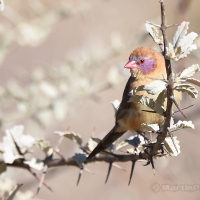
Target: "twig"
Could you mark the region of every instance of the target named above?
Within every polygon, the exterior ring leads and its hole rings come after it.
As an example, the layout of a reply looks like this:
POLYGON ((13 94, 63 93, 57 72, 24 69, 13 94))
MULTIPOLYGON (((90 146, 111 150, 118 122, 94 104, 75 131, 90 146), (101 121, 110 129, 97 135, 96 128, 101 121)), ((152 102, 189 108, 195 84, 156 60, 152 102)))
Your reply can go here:
POLYGON ((181 25, 179 24, 174 24, 172 25, 168 25, 167 24, 166 29, 173 27, 181 25))
POLYGON ((186 118, 185 114, 183 113, 179 106, 174 98, 174 96, 171 96, 170 98, 173 103, 174 103, 178 110, 183 116, 184 117, 186 118))
MULTIPOLYGON (((191 105, 190 105, 184 108, 183 108, 179 110, 184 110, 189 108, 195 105, 193 104, 191 105)), ((179 112, 181 111, 177 110, 173 112, 173 115, 178 112, 179 112)))
POLYGON ((170 121, 172 114, 172 104, 173 104, 170 98, 173 96, 173 82, 174 84, 172 73, 171 64, 170 60, 166 59, 166 47, 168 46, 166 29, 167 29, 165 17, 165 9, 164 0, 160 0, 161 14, 161 30, 163 37, 164 48, 163 55, 165 59, 165 63, 167 75, 168 84, 167 89, 167 101, 166 116, 165 121, 163 126, 163 130, 161 134, 157 137, 157 141, 154 146, 154 147, 150 153, 153 157, 160 148, 161 143, 163 142, 167 135, 168 131, 168 127, 170 127, 170 121))

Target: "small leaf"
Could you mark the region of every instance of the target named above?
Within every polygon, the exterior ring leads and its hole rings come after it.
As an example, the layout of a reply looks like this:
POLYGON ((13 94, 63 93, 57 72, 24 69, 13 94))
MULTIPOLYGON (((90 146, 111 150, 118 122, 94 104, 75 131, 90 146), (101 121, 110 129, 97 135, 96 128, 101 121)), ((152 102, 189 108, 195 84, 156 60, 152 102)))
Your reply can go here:
POLYGON ((90 138, 85 147, 83 147, 87 149, 85 150, 93 151, 94 149, 101 140, 97 138, 90 138))
POLYGON ((82 145, 82 139, 80 134, 77 134, 73 132, 67 132, 55 131, 54 134, 56 134, 60 136, 63 136, 75 142, 80 146, 82 145))
POLYGON ((179 120, 177 123, 172 125, 169 130, 172 131, 173 131, 185 128, 190 128, 194 129, 194 125, 193 125, 192 121, 183 121, 179 120))
POLYGON ((184 37, 184 39, 181 44, 181 47, 182 51, 179 57, 179 59, 186 57, 192 50, 196 50, 197 48, 195 44, 192 44, 194 39, 197 39, 195 38, 199 35, 196 33, 192 32, 190 33, 184 37))
POLYGON ((26 148, 26 149, 30 148, 34 145, 35 141, 35 137, 34 139, 31 135, 28 135, 23 133, 24 131, 24 126, 20 125, 17 125, 10 129, 7 129, 6 132, 7 134, 11 133, 13 135, 14 139, 19 147, 22 148, 26 148))
POLYGON ((111 103, 113 107, 115 112, 118 110, 120 103, 120 101, 119 100, 115 100, 111 102, 111 103))
POLYGON ((42 139, 36 138, 35 145, 37 147, 40 149, 48 156, 52 155, 53 151, 52 147, 50 146, 50 142, 42 139))
POLYGON ((195 64, 183 70, 181 74, 178 76, 181 78, 188 78, 194 75, 196 72, 200 71, 200 68, 198 64, 195 64))
POLYGON ((159 35, 159 29, 156 27, 148 23, 145 23, 145 26, 147 31, 153 39, 157 44, 162 44, 163 43, 163 39, 162 36, 159 35))
POLYGON ((173 137, 173 142, 171 137, 166 137, 164 141, 164 145, 167 150, 170 154, 172 156, 178 156, 176 155, 180 154, 181 150, 180 152, 180 144, 179 146, 180 141, 177 140, 177 137, 173 137), (178 149, 178 153, 177 151, 178 149))
POLYGON ((188 34, 187 33, 189 22, 182 22, 181 25, 178 26, 178 30, 176 31, 174 36, 173 39, 173 46, 170 42, 168 47, 166 47, 166 51, 167 51, 166 55, 168 59, 175 60, 177 61, 185 57, 193 50, 197 49, 196 45, 194 43, 193 45, 194 38, 195 40, 198 35, 197 33, 192 32, 188 34))
POLYGON ((126 153, 127 151, 127 153, 135 155, 134 154, 136 153, 135 148, 129 148, 131 149, 127 149, 126 153))
POLYGON ((152 82, 151 83, 144 86, 144 90, 147 91, 148 94, 150 94, 154 95, 161 92, 165 89, 166 89, 166 83, 164 81, 160 80, 156 80, 152 82))
POLYGON ((155 101, 155 104, 154 109, 156 112, 157 113, 163 115, 164 111, 165 113, 164 104, 166 96, 166 92, 164 91, 160 93, 155 101))
POLYGON ((14 160, 18 159, 23 158, 23 156, 27 151, 29 149, 34 145, 35 141, 35 140, 32 136, 23 134, 24 130, 24 127, 21 125, 17 125, 19 126, 14 126, 13 128, 9 129, 6 130, 6 136, 3 137, 3 141, 0 145, 1 148, 0 149, 3 155, 4 161, 5 163, 9 163, 10 164, 14 162, 14 160), (19 151, 16 148, 16 144, 19 149, 19 151), (21 154, 19 153, 20 150, 21 154), (15 140, 15 144, 14 142, 15 140))
POLYGON ((45 151, 46 148, 47 150, 50 146, 50 142, 42 139, 37 138, 35 142, 35 146, 39 147, 41 150, 45 151))
POLYGON ((159 128, 158 124, 149 124, 143 123, 141 124, 142 130, 149 131, 155 131, 155 132, 159 130, 159 128))
POLYGON ((29 161, 25 161, 24 163, 28 165, 32 168, 38 170, 42 170, 44 167, 44 162, 37 160, 35 159, 37 158, 33 158, 29 161))
POLYGON ((169 43, 167 48, 166 46, 166 55, 167 59, 171 60, 175 60, 176 58, 176 57, 173 45, 170 43, 169 43))
POLYGON ((182 58, 188 57, 187 56, 192 50, 196 50, 197 49, 196 45, 192 44, 194 45, 192 45, 189 47, 188 48, 184 53, 183 51, 181 55, 180 53, 180 55, 176 60, 176 61, 181 59, 182 58))
POLYGON ((128 145, 128 144, 132 144, 131 145, 135 147, 133 148, 137 148, 145 143, 144 141, 144 137, 143 137, 140 135, 134 135, 136 136, 132 136, 127 139, 127 140, 121 142, 117 145, 115 149, 116 151, 128 145))
POLYGON ((174 36, 173 39, 173 45, 175 49, 179 46, 180 46, 180 42, 184 39, 184 37, 187 33, 188 27, 189 29, 188 25, 189 27, 189 22, 187 22, 183 21, 178 27, 177 31, 176 31, 174 36))
POLYGON ((83 164, 87 157, 86 154, 82 153, 76 153, 73 157, 72 156, 73 160, 75 160, 77 164, 78 164, 81 169, 83 168, 83 164))
POLYGON ((136 148, 142 145, 143 144, 145 144, 144 137, 140 135, 137 135, 133 136, 126 140, 125 141, 129 144, 135 147, 136 148))
POLYGON ((189 95, 193 98, 197 98, 198 94, 198 92, 194 86, 186 83, 183 83, 179 85, 174 88, 174 90, 176 90, 180 92, 187 92, 188 94, 189 95))
POLYGON ((151 84, 143 85, 139 86, 135 88, 131 91, 132 93, 132 95, 137 94, 137 92, 141 91, 145 91, 149 94, 150 94, 154 95, 163 91, 166 87, 166 83, 162 80, 156 80, 150 83, 151 84))
POLYGON ((133 95, 129 100, 128 102, 136 102, 141 103, 141 104, 151 108, 153 109, 155 104, 154 100, 151 98, 146 97, 148 96, 138 95, 133 95))

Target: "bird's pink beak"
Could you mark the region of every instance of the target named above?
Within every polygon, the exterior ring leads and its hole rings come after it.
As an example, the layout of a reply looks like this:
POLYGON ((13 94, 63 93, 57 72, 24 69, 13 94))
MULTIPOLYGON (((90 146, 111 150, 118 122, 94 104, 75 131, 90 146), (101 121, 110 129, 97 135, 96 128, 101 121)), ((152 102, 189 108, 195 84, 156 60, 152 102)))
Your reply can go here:
POLYGON ((137 68, 136 62, 133 60, 128 61, 125 65, 124 68, 130 69, 135 68, 137 68))

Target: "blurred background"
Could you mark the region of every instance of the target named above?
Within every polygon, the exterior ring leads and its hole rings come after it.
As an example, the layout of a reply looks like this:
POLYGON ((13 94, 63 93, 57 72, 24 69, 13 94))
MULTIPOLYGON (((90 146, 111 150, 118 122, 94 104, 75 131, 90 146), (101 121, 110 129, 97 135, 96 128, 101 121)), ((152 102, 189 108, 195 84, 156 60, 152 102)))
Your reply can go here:
MULTIPOLYGON (((60 136, 53 135, 53 131, 64 131, 68 129, 81 135, 86 144, 91 135, 101 138, 114 126, 114 111, 110 103, 116 99, 121 100, 122 93, 126 82, 129 76, 129 71, 123 69, 123 65, 127 62, 129 55, 137 46, 148 46, 159 50, 145 30, 145 20, 160 24, 160 6, 158 0, 147 1, 143 0, 95 0, 59 0, 55 1, 39 0, 30 1, 9 0, 5 1, 5 9, 0 14, 0 120, 1 138, 3 137, 7 128, 20 124, 25 125, 25 133, 40 138, 44 138, 50 142, 52 146, 56 146, 60 136)), ((185 107, 194 103, 193 107, 184 111, 188 121, 192 120, 195 126, 194 130, 179 131, 175 133, 180 141, 182 153, 177 157, 162 158, 155 161, 156 174, 154 175, 150 166, 144 167, 141 162, 136 163, 135 171, 133 176, 132 183, 128 186, 129 173, 131 168, 131 163, 118 163, 124 170, 113 168, 108 183, 104 184, 108 167, 108 164, 102 163, 91 164, 87 166, 94 174, 84 172, 78 188, 76 184, 79 171, 76 167, 62 167, 48 170, 45 180, 53 189, 53 194, 43 186, 38 196, 34 198, 38 183, 27 171, 11 168, 0 177, 0 191, 17 183, 23 183, 18 199, 46 199, 50 200, 59 199, 141 199, 199 199, 200 181, 200 161, 199 157, 200 149, 199 120, 200 110, 199 99, 194 100, 184 95, 181 107, 185 107), (162 191, 162 185, 193 185, 198 184, 198 189, 192 192, 186 191, 162 191)), ((194 0, 169 0, 165 2, 168 24, 180 23, 182 21, 190 21, 190 31, 200 33, 199 23, 200 3, 194 0)), ((200 51, 196 50, 188 57, 177 63, 173 62, 174 71, 178 72, 192 64, 199 63, 200 51)), ((74 152, 80 152, 76 144, 65 139, 60 147, 61 155, 68 157, 73 156, 74 152)), ((176 27, 167 30, 171 41, 176 27)), ((200 46, 199 37, 194 43, 200 46)), ((182 116, 176 115, 177 119, 184 120, 182 116)), ((45 156, 37 152, 38 157, 42 158, 45 156)))

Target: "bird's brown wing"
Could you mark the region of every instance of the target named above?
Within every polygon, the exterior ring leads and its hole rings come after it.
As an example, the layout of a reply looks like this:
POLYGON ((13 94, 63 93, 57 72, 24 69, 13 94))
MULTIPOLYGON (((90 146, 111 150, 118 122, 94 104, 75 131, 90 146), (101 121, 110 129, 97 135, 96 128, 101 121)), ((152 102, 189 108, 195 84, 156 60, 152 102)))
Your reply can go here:
POLYGON ((111 144, 124 134, 127 130, 126 130, 118 124, 118 120, 122 118, 127 112, 130 107, 131 104, 128 101, 130 97, 129 93, 131 90, 131 84, 134 80, 134 78, 132 77, 130 77, 126 85, 123 93, 122 100, 118 109, 116 113, 116 123, 112 130, 102 139, 96 147, 91 153, 88 157, 87 159, 89 159, 95 156, 95 155, 109 147, 111 144))
POLYGON ((123 93, 122 100, 116 113, 116 125, 118 122, 118 120, 122 118, 127 112, 130 107, 131 103, 128 102, 131 96, 130 97, 131 87, 131 82, 132 84, 135 80, 135 78, 130 76, 130 77, 127 82, 123 93))

